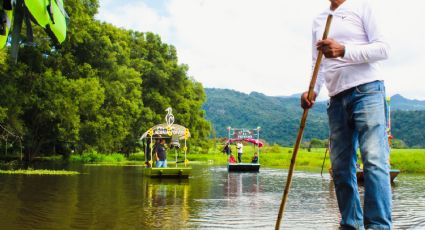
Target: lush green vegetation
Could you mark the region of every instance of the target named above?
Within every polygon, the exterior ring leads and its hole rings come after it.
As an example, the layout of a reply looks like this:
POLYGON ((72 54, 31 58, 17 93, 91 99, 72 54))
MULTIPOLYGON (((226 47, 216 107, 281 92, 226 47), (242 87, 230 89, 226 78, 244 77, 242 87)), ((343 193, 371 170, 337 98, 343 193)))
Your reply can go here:
POLYGON ((407 146, 414 148, 425 148, 425 111, 395 111, 393 114, 393 134, 396 138, 404 141, 407 146))
POLYGON ((391 155, 390 161, 393 168, 408 172, 419 172, 424 173, 425 171, 425 149, 393 149, 391 155))
POLYGON ((44 157, 41 157, 42 160, 51 161, 66 161, 75 163, 79 163, 93 165, 116 165, 139 164, 144 165, 144 157, 143 153, 138 153, 132 154, 126 158, 123 154, 119 153, 109 153, 105 154, 99 153, 93 150, 92 151, 88 151, 81 154, 73 154, 66 158, 62 155, 56 155, 44 157))
POLYGON ((0 170, 0 174, 16 174, 35 175, 76 175, 80 173, 75 171, 56 170, 47 170, 41 169, 43 170, 27 169, 20 169, 16 170, 0 170))
POLYGON ((97 163, 101 162, 106 163, 116 163, 123 162, 127 161, 127 160, 123 154, 118 153, 104 154, 100 154, 95 151, 91 151, 89 152, 85 152, 81 155, 77 154, 73 154, 69 157, 69 161, 73 162, 90 163, 97 163))
MULTIPOLYGON (((171 45, 163 43, 158 35, 127 30, 97 21, 94 17, 99 5, 98 0, 67 0, 64 5, 71 19, 66 40, 61 47, 53 47, 51 41, 40 27, 33 27, 35 36, 32 45, 25 45, 27 37, 23 36, 23 45, 20 47, 18 65, 9 64, 9 52, 6 48, 0 52, 0 150, 8 154, 17 154, 22 150, 26 159, 42 155, 82 153, 88 150, 94 150, 104 153, 122 153, 129 154, 137 151, 140 146, 138 138, 150 127, 159 123, 164 123, 165 110, 168 106, 173 108, 176 123, 186 126, 191 130, 191 145, 201 146, 206 143, 205 138, 209 135, 210 125, 204 118, 204 112, 201 107, 205 99, 205 95, 202 85, 187 75, 188 66, 178 63, 176 49, 171 45)), ((83 156, 82 161, 92 161, 91 156, 83 156)))
MULTIPOLYGON (((208 119, 212 122, 214 130, 213 131, 216 137, 227 137, 227 127, 230 126, 241 128, 254 128, 258 126, 262 126, 261 138, 270 143, 277 143, 284 146, 292 146, 295 141, 302 113, 299 103, 299 97, 272 97, 257 93, 246 94, 226 89, 206 89, 207 99, 204 105, 208 119)), ((393 147, 398 148, 425 148, 425 101, 410 100, 394 94, 391 101, 392 115, 392 134, 396 138, 393 142, 393 147)), ((316 144, 318 144, 317 140, 324 140, 328 138, 328 128, 325 102, 317 102, 315 106, 310 112, 304 134, 304 138, 307 146, 311 143, 316 145, 315 147, 324 147, 316 144)))

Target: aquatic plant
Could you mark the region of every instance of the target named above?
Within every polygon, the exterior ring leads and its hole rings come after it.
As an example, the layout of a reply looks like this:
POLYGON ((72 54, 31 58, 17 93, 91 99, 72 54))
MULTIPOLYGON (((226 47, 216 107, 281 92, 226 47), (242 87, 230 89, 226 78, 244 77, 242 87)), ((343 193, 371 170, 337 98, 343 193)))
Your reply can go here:
POLYGON ((37 169, 33 169, 29 168, 30 169, 26 169, 8 170, 0 170, 0 174, 15 174, 34 175, 76 175, 80 173, 76 171, 56 170, 37 169))

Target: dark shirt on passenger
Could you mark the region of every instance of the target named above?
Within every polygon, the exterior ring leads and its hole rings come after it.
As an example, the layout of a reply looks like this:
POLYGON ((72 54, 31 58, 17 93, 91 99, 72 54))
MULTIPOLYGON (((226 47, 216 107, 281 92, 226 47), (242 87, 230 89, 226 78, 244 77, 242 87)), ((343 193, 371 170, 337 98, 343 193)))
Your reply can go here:
POLYGON ((159 159, 159 161, 163 161, 166 160, 166 150, 164 145, 162 144, 158 144, 156 147, 156 152, 159 159))

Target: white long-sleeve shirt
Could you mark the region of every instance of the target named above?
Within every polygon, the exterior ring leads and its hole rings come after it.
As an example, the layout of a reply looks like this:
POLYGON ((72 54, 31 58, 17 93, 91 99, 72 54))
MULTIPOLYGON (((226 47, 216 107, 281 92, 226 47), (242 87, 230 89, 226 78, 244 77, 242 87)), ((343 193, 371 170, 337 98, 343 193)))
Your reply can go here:
POLYGON ((380 61, 388 58, 389 46, 385 41, 381 33, 372 8, 367 0, 346 0, 334 11, 328 9, 323 12, 314 20, 312 33, 313 41, 313 69, 315 64, 318 52, 316 45, 317 41, 321 40, 325 27, 327 16, 332 13, 333 16, 328 37, 345 46, 345 53, 343 58, 324 58, 322 61, 315 87, 315 91, 318 95, 324 82, 331 97, 343 91, 359 85, 377 80, 383 80, 383 76, 380 73, 380 61))

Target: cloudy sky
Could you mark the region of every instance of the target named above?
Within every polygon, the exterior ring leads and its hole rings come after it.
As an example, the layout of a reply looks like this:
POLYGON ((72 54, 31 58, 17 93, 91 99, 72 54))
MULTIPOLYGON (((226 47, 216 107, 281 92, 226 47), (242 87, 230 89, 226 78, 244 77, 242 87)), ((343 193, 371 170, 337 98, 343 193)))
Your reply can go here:
MULTIPOLYGON (((330 4, 328 0, 309 0, 299 1, 277 0, 114 0, 100 0, 100 8, 97 18, 120 27, 141 31, 149 31, 159 34, 163 41, 176 47, 180 63, 189 64, 189 74, 206 87, 227 88, 247 93, 255 91, 272 96, 289 95, 299 93, 307 89, 311 72, 311 27, 313 18, 330 4)), ((386 80, 387 94, 392 95, 398 93, 408 98, 425 100, 425 25, 425 1, 413 0, 405 3, 394 0, 372 0, 387 38, 392 48, 391 58, 383 63, 383 74, 386 80)), ((327 98, 327 92, 322 89, 321 98, 327 98)))

